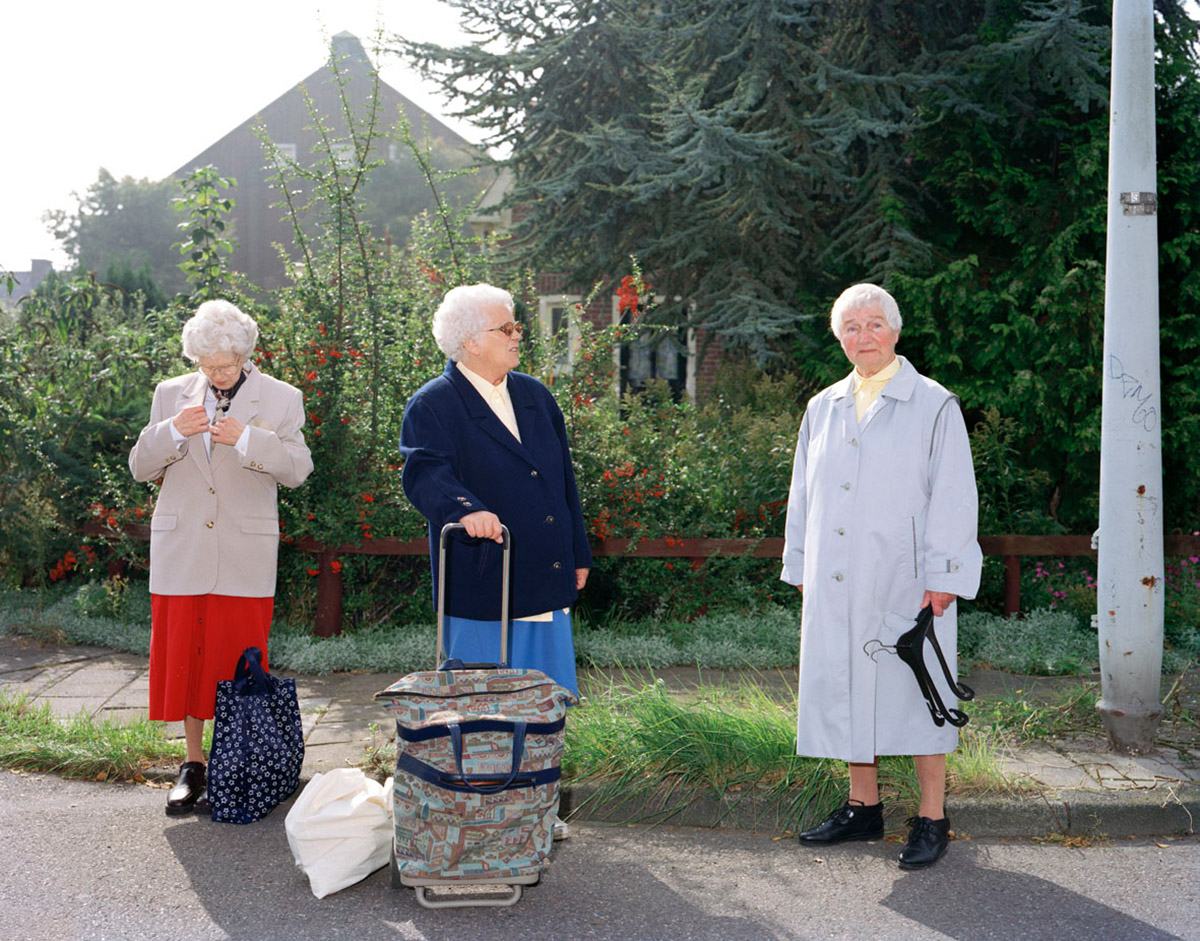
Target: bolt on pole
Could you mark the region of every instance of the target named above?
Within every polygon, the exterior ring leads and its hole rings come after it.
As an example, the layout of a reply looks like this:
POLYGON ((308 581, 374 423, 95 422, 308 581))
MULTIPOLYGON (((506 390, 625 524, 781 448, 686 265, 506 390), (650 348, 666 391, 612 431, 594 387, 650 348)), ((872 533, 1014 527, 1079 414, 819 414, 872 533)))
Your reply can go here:
POLYGON ((1163 639, 1164 588, 1158 283, 1153 0, 1114 0, 1113 16, 1110 133, 1102 391, 1102 417, 1097 597, 1102 699, 1096 704, 1114 750, 1139 753, 1152 747, 1161 711, 1160 692, 1163 639))

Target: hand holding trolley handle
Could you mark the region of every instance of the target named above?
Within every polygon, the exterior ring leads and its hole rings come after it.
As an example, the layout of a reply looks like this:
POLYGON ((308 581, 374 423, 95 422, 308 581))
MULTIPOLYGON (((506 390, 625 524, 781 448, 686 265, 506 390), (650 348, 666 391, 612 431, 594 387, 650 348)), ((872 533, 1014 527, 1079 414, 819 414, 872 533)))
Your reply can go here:
POLYGON ((502 543, 505 537, 501 534, 507 531, 497 515, 489 511, 482 510, 465 515, 455 524, 447 524, 461 526, 471 538, 489 539, 498 543, 502 543))

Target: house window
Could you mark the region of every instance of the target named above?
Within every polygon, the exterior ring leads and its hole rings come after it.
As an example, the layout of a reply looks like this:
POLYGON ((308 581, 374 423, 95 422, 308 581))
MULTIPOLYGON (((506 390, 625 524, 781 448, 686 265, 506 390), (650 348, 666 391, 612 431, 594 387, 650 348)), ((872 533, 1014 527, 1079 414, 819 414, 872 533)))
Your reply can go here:
POLYGON ((297 145, 294 143, 287 143, 273 142, 275 150, 275 161, 277 166, 285 166, 290 163, 295 163, 297 159, 297 145))
POLYGON ((337 166, 343 169, 347 169, 355 166, 356 156, 354 146, 350 143, 332 143, 331 152, 334 160, 337 166))
POLYGON ((399 145, 393 142, 388 144, 388 154, 387 161, 393 163, 397 162, 400 153, 400 149, 399 145))
POLYGON ((554 351, 556 371, 569 372, 575 358, 580 338, 578 321, 575 312, 575 306, 583 299, 578 295, 557 294, 544 296, 539 299, 539 328, 541 341, 554 351))
MULTIPOLYGON (((696 339, 694 329, 681 327, 670 330, 646 330, 614 350, 614 385, 618 394, 639 392, 653 379, 665 380, 677 400, 686 395, 690 400, 695 398, 696 339)), ((630 314, 620 310, 618 297, 614 294, 612 318, 614 324, 630 323, 630 314)))

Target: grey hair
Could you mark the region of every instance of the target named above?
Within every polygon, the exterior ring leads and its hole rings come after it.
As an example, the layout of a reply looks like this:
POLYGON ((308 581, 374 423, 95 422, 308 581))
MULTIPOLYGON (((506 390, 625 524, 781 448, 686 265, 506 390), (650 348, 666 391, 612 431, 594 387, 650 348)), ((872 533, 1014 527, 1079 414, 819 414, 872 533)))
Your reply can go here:
POLYGON ((841 340, 840 327, 845 313, 871 306, 879 306, 889 326, 898 333, 901 329, 903 321, 897 303, 891 294, 879 286, 869 283, 859 283, 845 289, 833 304, 830 316, 830 327, 836 338, 841 340))
POLYGON ((223 353, 232 353, 244 360, 249 358, 254 351, 259 332, 255 320, 230 302, 222 300, 213 300, 202 303, 182 328, 183 356, 196 363, 200 357, 217 355, 223 353))
POLYGON ((433 317, 432 332, 438 347, 452 360, 457 362, 461 359, 466 342, 475 338, 483 331, 486 321, 485 310, 496 305, 503 305, 511 314, 514 310, 513 298, 509 292, 485 283, 455 287, 447 292, 433 317))

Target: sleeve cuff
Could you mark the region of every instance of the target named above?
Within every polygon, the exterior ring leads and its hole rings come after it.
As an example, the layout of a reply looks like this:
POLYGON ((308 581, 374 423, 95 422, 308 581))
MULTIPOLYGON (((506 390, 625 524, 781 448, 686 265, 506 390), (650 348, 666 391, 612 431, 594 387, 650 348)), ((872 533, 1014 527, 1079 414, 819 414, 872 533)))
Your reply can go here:
POLYGON ((250 426, 245 426, 234 447, 238 454, 243 457, 247 456, 248 447, 250 435, 250 426))

